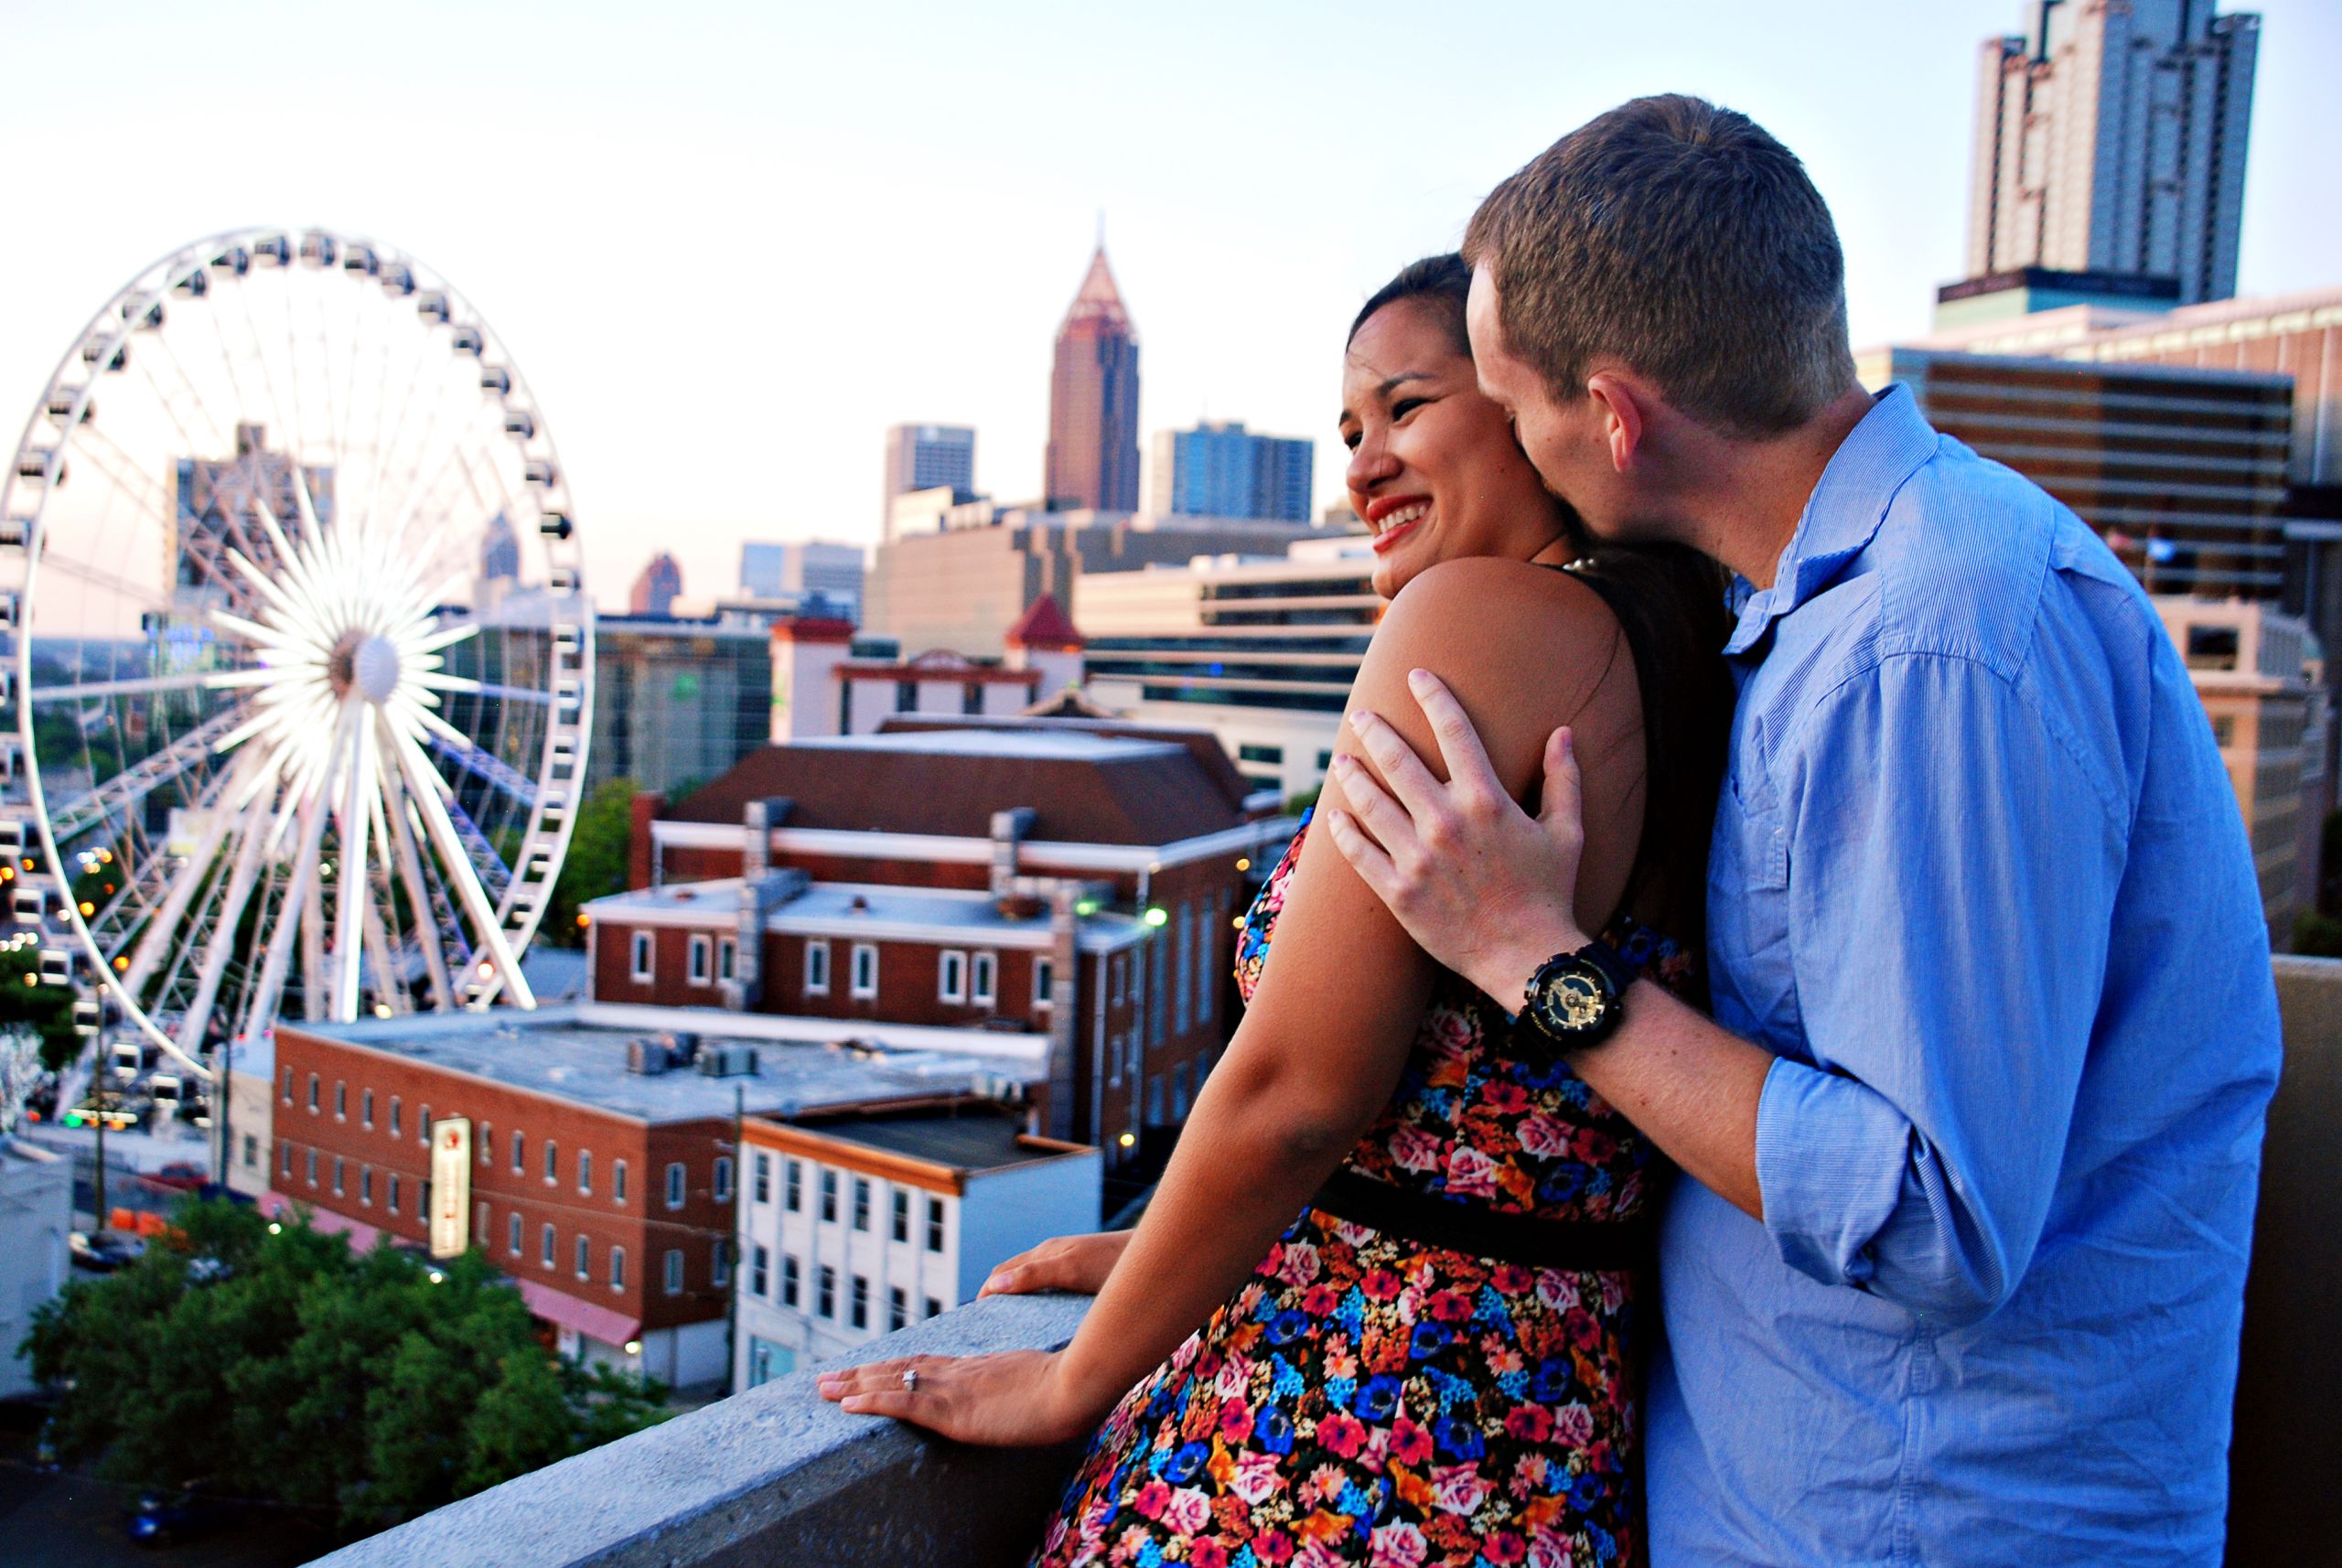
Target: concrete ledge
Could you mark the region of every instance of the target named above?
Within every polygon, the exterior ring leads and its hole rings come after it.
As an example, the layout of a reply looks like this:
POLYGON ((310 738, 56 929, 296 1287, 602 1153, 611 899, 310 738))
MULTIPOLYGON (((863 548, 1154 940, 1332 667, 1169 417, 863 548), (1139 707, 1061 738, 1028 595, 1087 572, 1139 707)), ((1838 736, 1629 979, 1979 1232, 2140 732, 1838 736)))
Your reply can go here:
MULTIPOLYGON (((881 1563, 907 1568, 963 1568, 1023 1563, 1034 1548, 1077 1451, 983 1450, 943 1443, 888 1419, 848 1415, 820 1399, 809 1369, 458 1502, 317 1560, 328 1568, 752 1568, 819 1563, 881 1563)), ((850 1364, 915 1353, 957 1354, 1062 1346, 1090 1305, 1086 1296, 989 1298, 878 1340, 834 1364, 850 1364)))

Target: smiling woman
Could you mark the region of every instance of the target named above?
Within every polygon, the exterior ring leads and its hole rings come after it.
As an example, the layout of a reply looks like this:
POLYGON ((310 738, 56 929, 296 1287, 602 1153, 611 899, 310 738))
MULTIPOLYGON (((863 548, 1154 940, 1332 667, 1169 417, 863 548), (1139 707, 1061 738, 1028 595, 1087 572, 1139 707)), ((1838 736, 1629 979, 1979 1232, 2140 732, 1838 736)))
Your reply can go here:
MULTIPOLYGON (((1251 1003, 1136 1233, 1043 1250, 996 1289, 1101 1285, 1096 1308, 1064 1352, 886 1362, 824 1377, 825 1396, 981 1444, 1047 1444, 1097 1429, 1037 1561, 1332 1562, 1628 1561, 1638 1553, 1636 1356, 1641 1249, 1654 1171, 1649 1145, 1590 1093, 1557 1051, 1409 940, 1324 834, 1303 832, 1244 921, 1238 978, 1251 1003)), ((1687 720, 1715 734, 1669 754, 1667 773, 1714 785, 1719 762, 1722 610, 1716 582, 1677 558, 1583 561, 1575 521, 1540 486, 1477 381, 1461 328, 1467 273, 1450 256, 1413 266, 1360 313, 1343 367, 1351 499, 1377 536, 1376 588, 1393 597, 1361 666, 1350 710, 1379 713, 1423 755, 1438 754, 1409 691, 1418 671, 1438 673, 1471 714, 1505 790, 1531 789, 1556 725, 1571 725, 1583 760, 1588 835, 1577 898, 1615 917, 1605 934, 1634 968, 1686 987, 1703 879, 1652 846, 1703 837, 1646 812, 1645 743, 1673 742, 1687 720)), ((1325 799, 1338 822, 1368 765, 1347 736, 1325 799)))

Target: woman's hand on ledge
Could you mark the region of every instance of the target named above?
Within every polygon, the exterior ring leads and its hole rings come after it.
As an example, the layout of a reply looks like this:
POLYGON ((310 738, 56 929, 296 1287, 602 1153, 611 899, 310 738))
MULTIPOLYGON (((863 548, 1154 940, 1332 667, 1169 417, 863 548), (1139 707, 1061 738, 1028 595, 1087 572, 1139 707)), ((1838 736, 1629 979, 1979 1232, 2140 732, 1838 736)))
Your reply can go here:
POLYGON ((820 1394, 852 1413, 891 1417, 918 1424, 953 1441, 989 1446, 1051 1446, 1089 1435, 1106 1412, 1075 1397, 1064 1386, 1061 1352, 1021 1350, 973 1357, 917 1357, 886 1360, 825 1373, 819 1379, 820 1394))
POLYGON ((1052 1238, 1006 1260, 993 1271, 978 1293, 978 1296, 1060 1291, 1096 1295, 1130 1243, 1133 1230, 1124 1230, 1052 1238))

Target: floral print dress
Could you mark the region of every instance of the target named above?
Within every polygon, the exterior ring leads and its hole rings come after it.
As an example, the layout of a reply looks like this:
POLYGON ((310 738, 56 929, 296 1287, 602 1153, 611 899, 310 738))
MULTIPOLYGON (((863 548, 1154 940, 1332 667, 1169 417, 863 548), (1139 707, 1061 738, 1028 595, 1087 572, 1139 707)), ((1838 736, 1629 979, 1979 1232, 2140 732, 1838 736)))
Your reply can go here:
MULTIPOLYGON (((1321 1568, 1347 1563, 1396 1568, 1527 1564, 1529 1568, 1591 1568, 1641 1561, 1638 1307, 1650 1283, 1628 1273, 1531 1268, 1428 1244, 1306 1208, 1238 1292, 1113 1411, 1091 1443, 1035 1562, 1046 1566, 1188 1563, 1198 1568, 1321 1568)), ((1348 1170, 1413 1191, 1543 1219, 1646 1221, 1659 1172, 1651 1147, 1549 1049, 1515 1037, 1502 1012, 1467 982, 1443 972, 1391 1103, 1347 1159, 1348 1170)), ((1303 839, 1298 833, 1248 915, 1237 953, 1240 991, 1253 993, 1303 839)), ((1642 972, 1679 990, 1690 982, 1690 960, 1671 942, 1623 919, 1605 938, 1642 972)))

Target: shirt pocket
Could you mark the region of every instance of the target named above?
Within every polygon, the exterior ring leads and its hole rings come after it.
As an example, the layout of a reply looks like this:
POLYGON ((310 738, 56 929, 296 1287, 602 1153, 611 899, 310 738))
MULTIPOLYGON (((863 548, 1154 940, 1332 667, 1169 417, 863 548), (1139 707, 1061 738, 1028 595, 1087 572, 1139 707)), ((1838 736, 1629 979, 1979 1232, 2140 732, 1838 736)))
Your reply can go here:
POLYGON ((1761 769, 1742 763, 1729 771, 1710 859, 1707 898, 1712 988, 1718 1020, 1782 1053, 1802 1056, 1789 939, 1787 818, 1761 769))

